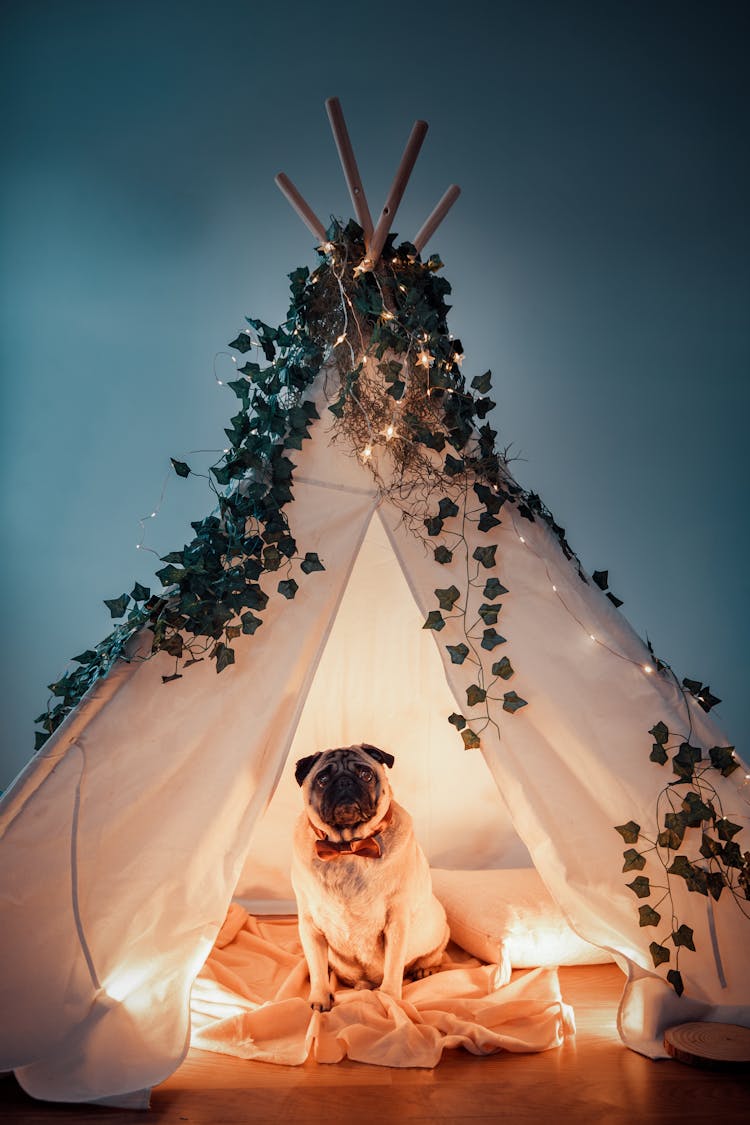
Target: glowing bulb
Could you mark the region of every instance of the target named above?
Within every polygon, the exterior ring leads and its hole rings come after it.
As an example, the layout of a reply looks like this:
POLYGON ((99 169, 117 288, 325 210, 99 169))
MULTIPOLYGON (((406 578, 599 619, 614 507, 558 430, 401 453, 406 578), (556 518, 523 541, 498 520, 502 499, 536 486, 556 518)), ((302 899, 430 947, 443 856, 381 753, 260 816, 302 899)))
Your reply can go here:
POLYGON ((342 332, 337 338, 334 346, 337 346, 343 343, 346 339, 346 334, 342 332))
POLYGON ((150 518, 155 518, 158 512, 154 511, 150 514, 150 518))
POLYGON ((385 436, 388 441, 394 436, 395 430, 393 424, 389 424, 386 428, 385 432, 385 436))
POLYGON ((417 362, 420 365, 426 368, 431 367, 434 362, 434 357, 426 350, 422 350, 419 354, 417 362))
POLYGON ((324 253, 329 254, 333 251, 334 245, 329 241, 327 241, 321 244, 320 248, 324 253))
POLYGON ((643 671, 647 674, 651 674, 653 671, 653 667, 647 664, 643 666, 643 671))
POLYGON ((372 453, 372 446, 368 443, 362 451, 362 455, 363 460, 367 460, 371 457, 372 453))
POLYGON ((407 289, 405 285, 401 284, 399 284, 398 288, 402 293, 406 293, 407 289))
POLYGON ((388 321, 395 319, 395 317, 393 313, 384 308, 381 314, 381 319, 388 321))
POLYGON ((519 536, 519 538, 520 542, 525 544, 525 539, 523 536, 519 536))
POLYGON ((556 592, 557 592, 557 586, 553 584, 552 587, 553 591, 556 592))
POLYGON ((218 378, 217 383, 220 387, 221 386, 223 385, 223 381, 219 379, 218 378))
POLYGON ((139 550, 141 549, 141 544, 139 543, 136 544, 136 549, 139 550))
POLYGON ((231 358, 233 363, 235 363, 235 365, 237 361, 236 357, 232 356, 231 358))
POLYGON ((591 634, 590 633, 590 638, 592 641, 596 641, 596 639, 595 635, 591 634))

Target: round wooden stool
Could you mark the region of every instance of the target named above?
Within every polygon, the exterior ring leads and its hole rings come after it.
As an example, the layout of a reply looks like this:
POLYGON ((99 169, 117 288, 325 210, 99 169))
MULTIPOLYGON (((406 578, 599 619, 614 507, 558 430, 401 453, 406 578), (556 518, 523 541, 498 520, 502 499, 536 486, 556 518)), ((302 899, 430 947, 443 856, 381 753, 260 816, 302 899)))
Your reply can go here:
POLYGON ((695 1066, 737 1071, 750 1069, 750 1028, 734 1024, 705 1022, 688 1022, 668 1029, 664 1036, 664 1045, 668 1053, 678 1061, 695 1066))

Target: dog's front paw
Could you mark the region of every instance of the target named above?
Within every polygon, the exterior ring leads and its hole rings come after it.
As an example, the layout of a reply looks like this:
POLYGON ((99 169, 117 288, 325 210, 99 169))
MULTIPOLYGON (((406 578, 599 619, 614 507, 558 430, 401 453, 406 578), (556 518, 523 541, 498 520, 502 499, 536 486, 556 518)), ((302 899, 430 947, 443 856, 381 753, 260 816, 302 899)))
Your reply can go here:
POLYGON ((326 1012, 331 1010, 334 1000, 333 994, 329 992, 329 993, 319 996, 310 996, 310 1006, 312 1010, 320 1012, 326 1012))

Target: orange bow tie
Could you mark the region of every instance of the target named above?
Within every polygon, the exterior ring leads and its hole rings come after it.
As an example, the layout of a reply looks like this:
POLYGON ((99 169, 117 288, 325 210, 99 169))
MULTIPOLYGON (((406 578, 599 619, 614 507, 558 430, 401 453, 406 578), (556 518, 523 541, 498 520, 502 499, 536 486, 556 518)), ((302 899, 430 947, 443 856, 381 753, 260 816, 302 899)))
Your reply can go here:
POLYGON ((363 838, 357 838, 347 841, 332 841, 322 834, 318 828, 310 822, 311 826, 318 837, 315 842, 316 856, 323 861, 327 861, 344 856, 355 855, 367 858, 379 858, 382 854, 380 845, 375 836, 390 822, 392 815, 392 810, 390 806, 385 816, 377 826, 371 835, 363 838))

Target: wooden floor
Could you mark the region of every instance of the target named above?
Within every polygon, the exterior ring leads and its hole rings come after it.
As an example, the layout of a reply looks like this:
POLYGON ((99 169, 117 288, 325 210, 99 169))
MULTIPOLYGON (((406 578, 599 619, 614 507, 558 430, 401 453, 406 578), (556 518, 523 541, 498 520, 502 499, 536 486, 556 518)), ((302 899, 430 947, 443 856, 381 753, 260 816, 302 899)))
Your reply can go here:
POLYGON ((563 996, 575 1009, 578 1035, 561 1049, 534 1055, 497 1055, 481 1059, 460 1051, 449 1051, 435 1070, 377 1068, 347 1061, 331 1066, 308 1063, 301 1067, 285 1067, 193 1051, 176 1073, 153 1091, 151 1114, 92 1107, 69 1107, 33 1102, 10 1077, 0 1081, 0 1119, 27 1125, 65 1123, 121 1125, 179 1125, 228 1125, 251 1122, 261 1125, 295 1125, 308 1122, 323 1125, 387 1125, 391 1123, 473 1125, 485 1122, 534 1122, 626 1125, 713 1122, 720 1125, 750 1121, 750 1075, 701 1070, 670 1060, 654 1062, 624 1048, 616 1034, 615 1015, 623 978, 614 965, 559 970, 563 996))

